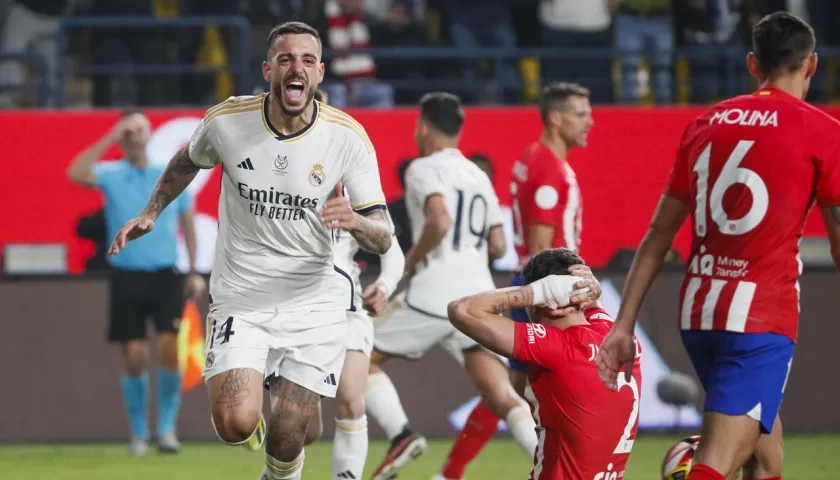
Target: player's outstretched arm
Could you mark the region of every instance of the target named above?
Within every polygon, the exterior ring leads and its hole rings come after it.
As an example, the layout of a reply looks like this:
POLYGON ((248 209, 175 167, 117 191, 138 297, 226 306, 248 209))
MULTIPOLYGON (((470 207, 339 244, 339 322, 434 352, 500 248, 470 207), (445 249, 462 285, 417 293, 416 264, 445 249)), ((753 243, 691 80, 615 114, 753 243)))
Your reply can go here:
POLYGON ((181 194, 196 176, 200 169, 191 161, 189 153, 189 147, 186 145, 178 150, 170 161, 157 183, 146 206, 141 213, 141 215, 149 215, 155 220, 163 210, 177 197, 181 194))
POLYGON ((830 244, 830 251, 837 270, 840 272, 840 206, 834 206, 832 207, 824 207, 820 209, 827 232, 830 244))
POLYGON ((189 184, 193 180, 200 169, 190 160, 189 147, 185 146, 176 152, 159 179, 146 206, 136 218, 128 221, 121 227, 113 241, 108 256, 115 256, 129 242, 151 231, 158 216, 189 184))
POLYGON ((630 381, 636 350, 633 335, 638 314, 644 299, 655 278, 658 274, 675 236, 689 215, 689 209, 686 204, 674 197, 663 194, 648 231, 634 256, 622 294, 622 300, 618 316, 610 332, 603 341, 596 358, 600 377, 607 387, 614 391, 618 389, 618 375, 623 369, 626 381, 630 381))

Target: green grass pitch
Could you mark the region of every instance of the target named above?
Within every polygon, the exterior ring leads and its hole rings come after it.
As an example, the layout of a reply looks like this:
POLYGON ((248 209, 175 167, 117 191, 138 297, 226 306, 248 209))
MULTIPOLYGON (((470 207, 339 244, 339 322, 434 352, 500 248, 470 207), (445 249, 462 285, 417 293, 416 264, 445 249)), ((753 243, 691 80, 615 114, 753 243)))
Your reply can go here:
MULTIPOLYGON (((0 446, 0 478, 11 480, 236 480, 257 480, 262 464, 261 454, 215 443, 186 443, 182 454, 175 456, 160 456, 153 450, 146 458, 129 458, 125 446, 119 444, 23 446, 0 446)), ((840 435, 789 436, 785 439, 785 480, 840 480, 840 435)), ((497 479, 502 480, 525 480, 530 470, 530 462, 511 439, 500 437, 490 443, 467 471, 467 480, 497 479)), ((625 480, 656 480, 662 455, 677 437, 647 435, 639 438, 632 453, 625 480)), ((428 452, 403 470, 399 480, 428 480, 439 468, 451 444, 451 440, 431 440, 428 452)), ((331 442, 321 441, 306 449, 306 462, 303 478, 309 480, 330 480, 331 442)), ((386 444, 380 440, 371 443, 366 472, 368 476, 385 451, 386 444)))

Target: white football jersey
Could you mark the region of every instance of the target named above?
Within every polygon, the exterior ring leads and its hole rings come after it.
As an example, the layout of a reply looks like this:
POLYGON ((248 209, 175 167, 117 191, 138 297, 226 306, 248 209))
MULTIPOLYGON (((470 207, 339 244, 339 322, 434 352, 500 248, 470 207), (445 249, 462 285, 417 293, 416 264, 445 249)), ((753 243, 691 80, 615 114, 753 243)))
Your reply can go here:
POLYGON ((502 225, 503 219, 498 199, 488 176, 457 149, 444 149, 429 156, 413 161, 406 174, 406 205, 411 224, 414 244, 419 240, 426 222, 425 213, 426 200, 432 195, 442 195, 452 222, 452 226, 437 248, 431 251, 424 261, 418 264, 409 284, 406 302, 409 307, 439 317, 447 318, 447 304, 452 300, 495 288, 489 267, 488 246, 488 235, 491 228, 502 225))
POLYGON ((360 213, 386 208, 374 149, 363 127, 346 113, 315 101, 312 124, 294 135, 282 135, 267 122, 268 94, 233 97, 209 110, 190 141, 189 151, 192 162, 203 169, 223 165, 219 211, 219 229, 210 284, 210 292, 214 308, 250 311, 294 311, 345 310, 351 307, 354 283, 349 273, 334 264, 334 232, 322 224, 317 214, 331 195, 336 184, 341 181, 353 202, 353 209, 360 213))

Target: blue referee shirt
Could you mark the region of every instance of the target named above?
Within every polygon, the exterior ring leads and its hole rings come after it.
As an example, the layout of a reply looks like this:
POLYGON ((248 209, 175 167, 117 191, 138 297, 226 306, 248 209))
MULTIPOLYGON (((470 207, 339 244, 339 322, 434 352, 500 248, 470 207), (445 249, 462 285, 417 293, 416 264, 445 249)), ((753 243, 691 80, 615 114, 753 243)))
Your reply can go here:
MULTIPOLYGON (((146 205, 157 182, 166 166, 148 165, 144 168, 137 168, 126 160, 103 162, 93 165, 98 188, 102 191, 105 198, 104 212, 109 241, 113 240, 119 230, 124 223, 136 217, 146 205)), ((107 258, 113 268, 138 271, 152 271, 174 267, 177 259, 177 236, 179 219, 182 214, 192 208, 192 200, 188 194, 183 193, 164 210, 156 221, 154 228, 151 232, 129 243, 115 256, 107 258)))

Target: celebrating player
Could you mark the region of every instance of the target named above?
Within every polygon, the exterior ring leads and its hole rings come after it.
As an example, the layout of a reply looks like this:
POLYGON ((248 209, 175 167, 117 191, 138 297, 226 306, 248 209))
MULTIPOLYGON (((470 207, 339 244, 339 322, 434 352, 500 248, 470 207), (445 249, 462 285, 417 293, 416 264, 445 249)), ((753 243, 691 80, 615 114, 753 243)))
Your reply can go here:
POLYGON ((119 253, 125 243, 151 230, 158 215, 194 178, 199 169, 223 165, 218 236, 212 277, 205 374, 214 426, 219 437, 228 444, 244 444, 259 427, 264 381, 272 399, 262 480, 299 479, 304 461, 303 443, 309 421, 318 408, 321 396, 334 397, 344 360, 347 334, 346 309, 355 310, 353 278, 334 264, 333 244, 336 229, 349 232, 364 249, 383 255, 390 247, 392 238, 374 150, 363 128, 347 114, 312 100, 324 73, 319 35, 308 25, 293 21, 275 27, 269 35, 267 60, 263 64, 264 79, 270 84, 270 93, 253 97, 235 97, 209 110, 187 146, 179 151, 167 167, 143 213, 123 227, 113 243, 111 254, 119 253), (356 204, 353 208, 343 193, 342 184, 356 204))
POLYGON ((570 249, 550 249, 534 255, 522 270, 525 286, 484 292, 452 302, 448 308, 451 323, 475 341, 498 354, 524 362, 529 366, 525 394, 537 425, 538 446, 530 479, 589 479, 622 478, 638 429, 639 395, 641 387, 641 374, 638 351, 634 356, 631 376, 619 383, 617 395, 600 385, 595 358, 597 347, 611 328, 611 317, 599 308, 580 309, 572 305, 589 300, 585 291, 574 290, 579 279, 571 276, 570 268, 584 261, 570 249), (499 314, 515 308, 527 308, 531 322, 514 322, 499 314))
MULTIPOLYGON (((533 255, 549 248, 566 248, 577 250, 580 243, 582 202, 575 174, 565 158, 570 148, 586 146, 588 133, 593 125, 588 90, 580 85, 565 83, 553 83, 544 88, 540 101, 540 114, 544 127, 541 138, 526 149, 513 167, 511 184, 512 210, 514 221, 514 243, 522 266, 533 255)), ((444 479, 460 479, 468 465, 497 431, 499 418, 482 401, 469 414, 464 427, 455 440, 440 475, 444 479)), ((510 360, 511 380, 516 391, 523 395, 528 366, 515 360, 510 360)), ((526 322, 528 317, 524 309, 513 309, 510 314, 515 321, 526 322)), ((515 273, 512 286, 524 285, 521 275, 515 273)))
POLYGON ((602 379, 610 388, 617 389, 619 372, 633 357, 632 334, 640 307, 678 230, 691 215, 693 239, 691 256, 681 292, 680 325, 682 340, 706 392, 702 435, 689 480, 720 480, 735 478, 746 461, 754 455, 743 475, 747 479, 781 479, 782 456, 781 427, 778 414, 791 364, 798 329, 800 260, 798 244, 807 214, 816 200, 827 228, 835 264, 840 262, 840 122, 803 101, 817 66, 814 32, 806 22, 788 13, 776 13, 763 18, 753 29, 753 52, 747 57, 749 72, 760 81, 758 91, 719 103, 693 121, 684 131, 672 172, 650 227, 635 256, 625 287, 618 321, 604 341, 597 359, 602 379))

